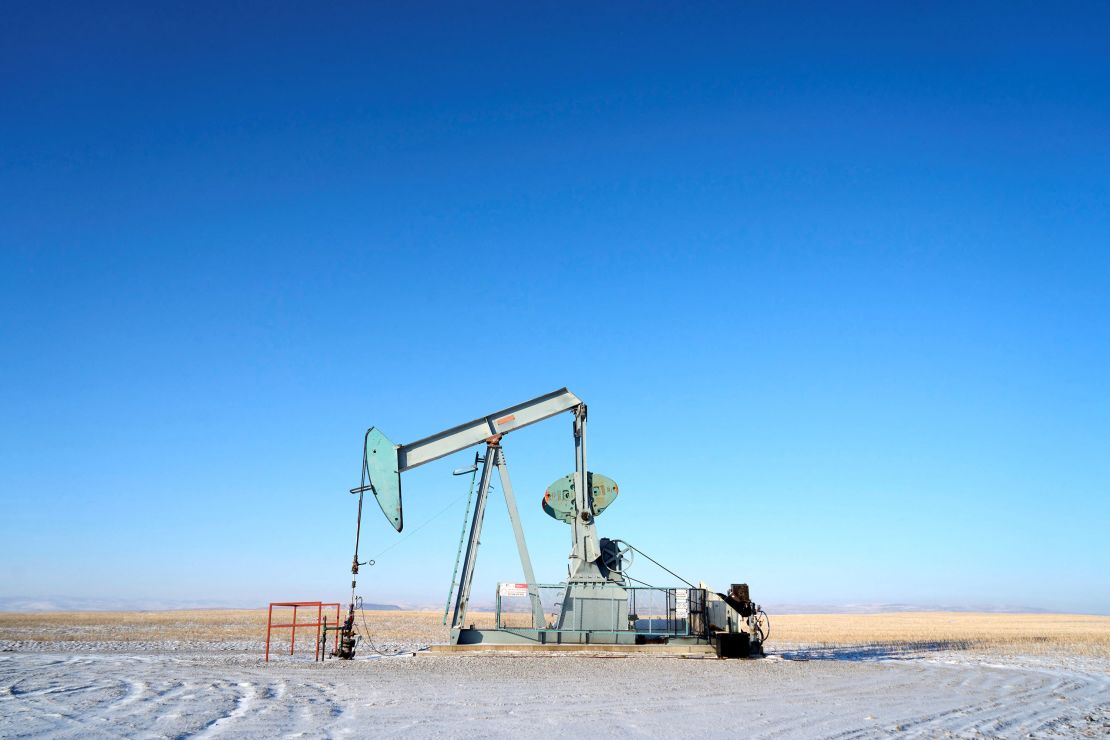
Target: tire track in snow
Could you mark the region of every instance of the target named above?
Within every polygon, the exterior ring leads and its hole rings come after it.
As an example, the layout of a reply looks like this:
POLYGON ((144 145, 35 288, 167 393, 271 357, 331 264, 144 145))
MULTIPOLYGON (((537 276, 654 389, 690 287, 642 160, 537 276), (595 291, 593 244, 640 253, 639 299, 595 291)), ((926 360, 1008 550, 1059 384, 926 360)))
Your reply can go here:
POLYGON ((643 658, 613 661, 583 659, 427 657, 325 664, 299 663, 265 665, 251 655, 163 655, 84 654, 77 658, 37 653, 0 655, 0 736, 150 735, 184 737, 306 735, 480 735, 548 732, 579 736, 587 726, 620 736, 740 734, 763 737, 853 737, 885 735, 902 729, 914 735, 1022 735, 1029 732, 1073 735, 1105 729, 1110 691, 1110 665, 1093 663, 1085 669, 1015 658, 1012 665, 995 665, 969 655, 867 660, 723 662, 643 658))

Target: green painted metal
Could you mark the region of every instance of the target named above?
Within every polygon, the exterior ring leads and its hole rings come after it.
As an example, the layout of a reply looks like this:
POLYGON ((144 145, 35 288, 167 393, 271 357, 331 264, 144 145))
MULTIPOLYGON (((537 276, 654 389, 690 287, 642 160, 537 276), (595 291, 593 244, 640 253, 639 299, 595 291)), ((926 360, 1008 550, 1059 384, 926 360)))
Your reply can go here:
POLYGON ((399 533, 403 527, 403 522, 400 477, 398 469, 397 446, 378 429, 372 427, 366 432, 364 455, 364 468, 375 497, 386 518, 399 533))
MULTIPOLYGON (((569 474, 557 480, 546 489, 542 503, 543 510, 554 519, 571 523, 576 514, 574 474, 569 474)), ((588 482, 592 495, 592 512, 595 517, 603 512, 615 500, 619 492, 617 484, 605 475, 589 472, 588 482)))
POLYGON ((469 520, 470 509, 473 501, 478 472, 478 466, 476 462, 472 473, 466 507, 463 517, 463 521, 454 569, 452 575, 444 611, 443 624, 447 626, 451 602, 457 583, 457 577, 469 520))

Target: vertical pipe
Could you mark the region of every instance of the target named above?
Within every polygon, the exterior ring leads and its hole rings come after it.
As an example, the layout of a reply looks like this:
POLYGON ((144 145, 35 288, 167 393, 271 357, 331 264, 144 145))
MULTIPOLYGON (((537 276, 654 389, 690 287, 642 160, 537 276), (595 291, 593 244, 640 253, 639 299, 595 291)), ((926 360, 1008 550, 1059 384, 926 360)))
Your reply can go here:
POLYGON ((295 634, 297 622, 297 610, 298 608, 295 604, 293 607, 293 616, 292 623, 291 638, 290 655, 293 655, 295 646, 295 634))
POLYGON ((268 618, 266 642, 265 655, 265 661, 268 662, 270 643, 272 619, 272 614, 273 604, 271 603, 268 610, 268 618))
POLYGON ((322 617, 322 603, 317 603, 318 611, 316 626, 317 630, 316 636, 314 656, 314 662, 319 661, 320 649, 320 632, 322 617))

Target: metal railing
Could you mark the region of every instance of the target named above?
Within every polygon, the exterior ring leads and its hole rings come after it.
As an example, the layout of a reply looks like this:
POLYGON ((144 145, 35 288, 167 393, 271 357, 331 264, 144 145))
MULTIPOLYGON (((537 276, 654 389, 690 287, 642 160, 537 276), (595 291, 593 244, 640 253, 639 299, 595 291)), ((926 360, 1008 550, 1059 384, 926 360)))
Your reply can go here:
MULTIPOLYGON (((706 633, 706 620, 705 616, 706 590, 686 588, 626 587, 628 598, 628 616, 627 625, 614 631, 634 633, 645 638, 658 637, 704 637, 706 633)), ((560 629, 558 625, 567 588, 566 584, 499 584, 495 604, 495 624, 497 629, 523 630, 560 629), (546 624, 536 625, 531 601, 531 593, 538 595, 546 624)), ((581 631, 562 629, 570 632, 581 631)))
MULTIPOLYGON (((269 604, 265 651, 265 661, 268 662, 270 658, 271 637, 273 630, 286 629, 291 629, 289 655, 293 655, 296 647, 297 629, 315 629, 314 656, 314 662, 323 659, 322 651, 326 648, 326 644, 322 644, 320 639, 321 631, 327 624, 327 618, 324 614, 325 609, 335 609, 335 618, 332 624, 338 624, 340 615, 340 604, 334 602, 301 601, 297 602, 273 602, 269 604), (288 623, 274 623, 274 607, 283 608, 292 608, 292 620, 288 623), (299 609, 303 609, 309 612, 310 617, 315 610, 315 621, 303 622, 297 622, 299 609)), ((338 633, 336 639, 336 649, 338 645, 338 633)))

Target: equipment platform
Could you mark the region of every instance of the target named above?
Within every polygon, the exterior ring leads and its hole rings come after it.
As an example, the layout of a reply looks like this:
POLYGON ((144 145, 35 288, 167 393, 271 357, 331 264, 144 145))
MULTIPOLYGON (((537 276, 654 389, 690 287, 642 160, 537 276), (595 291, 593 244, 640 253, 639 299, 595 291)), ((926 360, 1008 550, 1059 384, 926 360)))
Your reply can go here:
POLYGON ((419 651, 416 655, 523 655, 572 654, 584 657, 594 655, 614 656, 619 655, 667 657, 716 657, 716 651, 712 645, 661 645, 657 644, 637 645, 615 644, 498 644, 482 643, 465 645, 449 644, 430 646, 427 651, 419 651))

